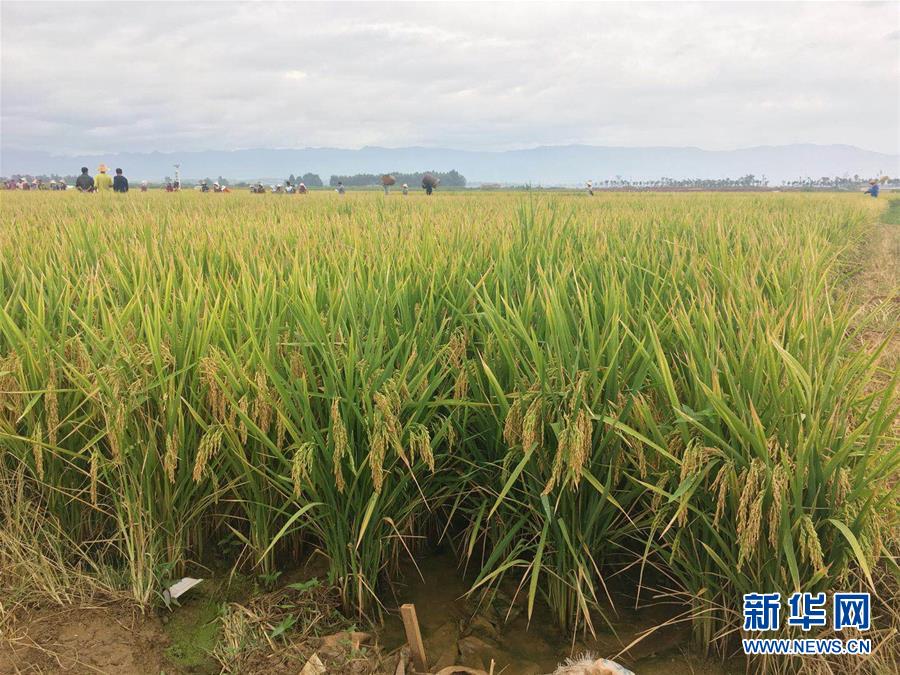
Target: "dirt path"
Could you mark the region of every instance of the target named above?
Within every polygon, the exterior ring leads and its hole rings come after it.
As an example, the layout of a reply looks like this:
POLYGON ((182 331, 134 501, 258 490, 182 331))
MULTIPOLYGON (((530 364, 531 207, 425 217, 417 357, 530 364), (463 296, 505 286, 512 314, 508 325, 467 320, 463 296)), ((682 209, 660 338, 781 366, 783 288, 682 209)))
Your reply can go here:
MULTIPOLYGON (((860 308, 859 319, 868 321, 859 339, 866 350, 873 351, 888 341, 879 359, 877 374, 870 384, 872 390, 885 385, 900 366, 900 196, 890 200, 880 222, 875 228, 873 237, 863 249, 863 269, 852 279, 850 291, 851 296, 860 308)), ((895 418, 893 425, 894 435, 900 435, 900 418, 895 418)))

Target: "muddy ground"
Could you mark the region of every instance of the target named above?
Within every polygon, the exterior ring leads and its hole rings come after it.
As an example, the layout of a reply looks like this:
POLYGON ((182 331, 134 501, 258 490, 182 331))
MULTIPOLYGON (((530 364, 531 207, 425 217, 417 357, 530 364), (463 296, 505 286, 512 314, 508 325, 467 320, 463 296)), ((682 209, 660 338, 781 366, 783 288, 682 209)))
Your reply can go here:
MULTIPOLYGON (((491 610, 464 595, 469 586, 450 555, 436 555, 419 562, 424 580, 411 568, 406 571, 404 584, 394 586, 393 608, 407 601, 415 604, 431 669, 457 664, 489 670, 493 659, 495 674, 532 675, 550 673, 565 657, 588 650, 605 657, 612 657, 641 675, 688 673, 715 675, 744 672, 742 663, 722 664, 691 652, 688 623, 673 623, 656 631, 623 654, 619 652, 650 628, 674 618, 683 608, 662 605, 636 610, 628 608, 624 597, 617 600, 617 609, 606 608, 615 633, 606 625, 597 626, 597 637, 581 636, 573 643, 555 627, 549 616, 535 615, 529 624, 522 602, 501 594, 491 610)), ((38 610, 20 614, 5 627, 0 642, 0 673, 108 673, 112 675, 217 674, 223 666, 211 653, 223 640, 223 607, 244 607, 253 592, 265 592, 233 579, 205 581, 175 610, 145 615, 120 603, 104 606, 38 610)), ((341 629, 369 631, 371 637, 365 646, 348 645, 340 655, 329 653, 319 637, 275 640, 276 650, 264 643, 248 658, 233 662, 234 673, 298 673, 313 652, 324 653, 331 673, 393 673, 399 648, 406 642, 399 614, 388 611, 382 626, 355 625, 343 618, 341 629)), ((296 570, 281 581, 283 585, 311 576, 309 570, 296 570)), ((337 625, 333 617, 321 621, 326 633, 332 633, 337 625)))

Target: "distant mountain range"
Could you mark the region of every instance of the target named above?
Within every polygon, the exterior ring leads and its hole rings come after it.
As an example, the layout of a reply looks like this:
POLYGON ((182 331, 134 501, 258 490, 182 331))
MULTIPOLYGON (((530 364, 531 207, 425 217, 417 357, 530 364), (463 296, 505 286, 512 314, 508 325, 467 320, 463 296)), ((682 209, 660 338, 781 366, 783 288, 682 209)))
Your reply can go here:
POLYGON ((79 156, 61 156, 39 151, 5 148, 0 153, 0 175, 8 176, 15 173, 73 175, 84 165, 94 170, 99 162, 124 169, 131 180, 157 180, 173 175, 173 163, 180 163, 183 179, 223 176, 231 180, 274 179, 311 172, 319 174, 326 182, 331 174, 379 173, 387 171, 458 170, 470 183, 530 184, 547 186, 580 184, 589 179, 604 180, 619 176, 631 180, 702 178, 735 178, 749 174, 767 177, 772 184, 802 177, 900 175, 900 155, 874 152, 847 145, 792 144, 721 151, 712 151, 691 147, 608 147, 581 145, 549 146, 507 151, 472 151, 418 147, 395 148, 365 147, 358 149, 315 148, 214 151, 129 153, 79 156))

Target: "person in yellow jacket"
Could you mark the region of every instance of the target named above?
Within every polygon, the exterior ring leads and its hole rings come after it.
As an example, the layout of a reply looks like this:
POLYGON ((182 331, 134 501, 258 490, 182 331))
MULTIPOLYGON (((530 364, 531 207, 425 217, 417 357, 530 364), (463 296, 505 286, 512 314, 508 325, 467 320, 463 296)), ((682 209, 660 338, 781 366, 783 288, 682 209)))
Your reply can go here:
POLYGON ((108 191, 112 188, 113 182, 112 177, 107 174, 107 168, 105 164, 100 164, 98 168, 99 175, 95 176, 94 183, 95 191, 99 192, 108 191))

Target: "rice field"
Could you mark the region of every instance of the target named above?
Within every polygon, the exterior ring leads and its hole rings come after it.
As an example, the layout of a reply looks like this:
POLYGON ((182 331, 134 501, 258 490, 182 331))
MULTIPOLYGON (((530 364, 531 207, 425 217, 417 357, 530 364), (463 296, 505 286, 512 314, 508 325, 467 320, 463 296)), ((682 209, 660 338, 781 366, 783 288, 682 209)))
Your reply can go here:
POLYGON ((608 588, 611 578, 629 578, 637 604, 665 593, 687 605, 697 647, 724 655, 734 649, 743 593, 872 589, 882 583, 897 526, 897 381, 858 340, 866 324, 843 290, 884 204, 855 195, 819 194, 482 194, 305 196, 132 193, 125 195, 5 193, 0 208, 0 466, 5 484, 22 475, 26 497, 40 504, 85 556, 147 608, 160 604, 162 584, 225 550, 233 567, 271 575, 319 552, 346 612, 376 620, 390 605, 388 588, 404 561, 417 559, 438 543, 451 547, 475 594, 511 587, 529 615, 549 613, 568 633, 603 630, 615 620, 608 588))

